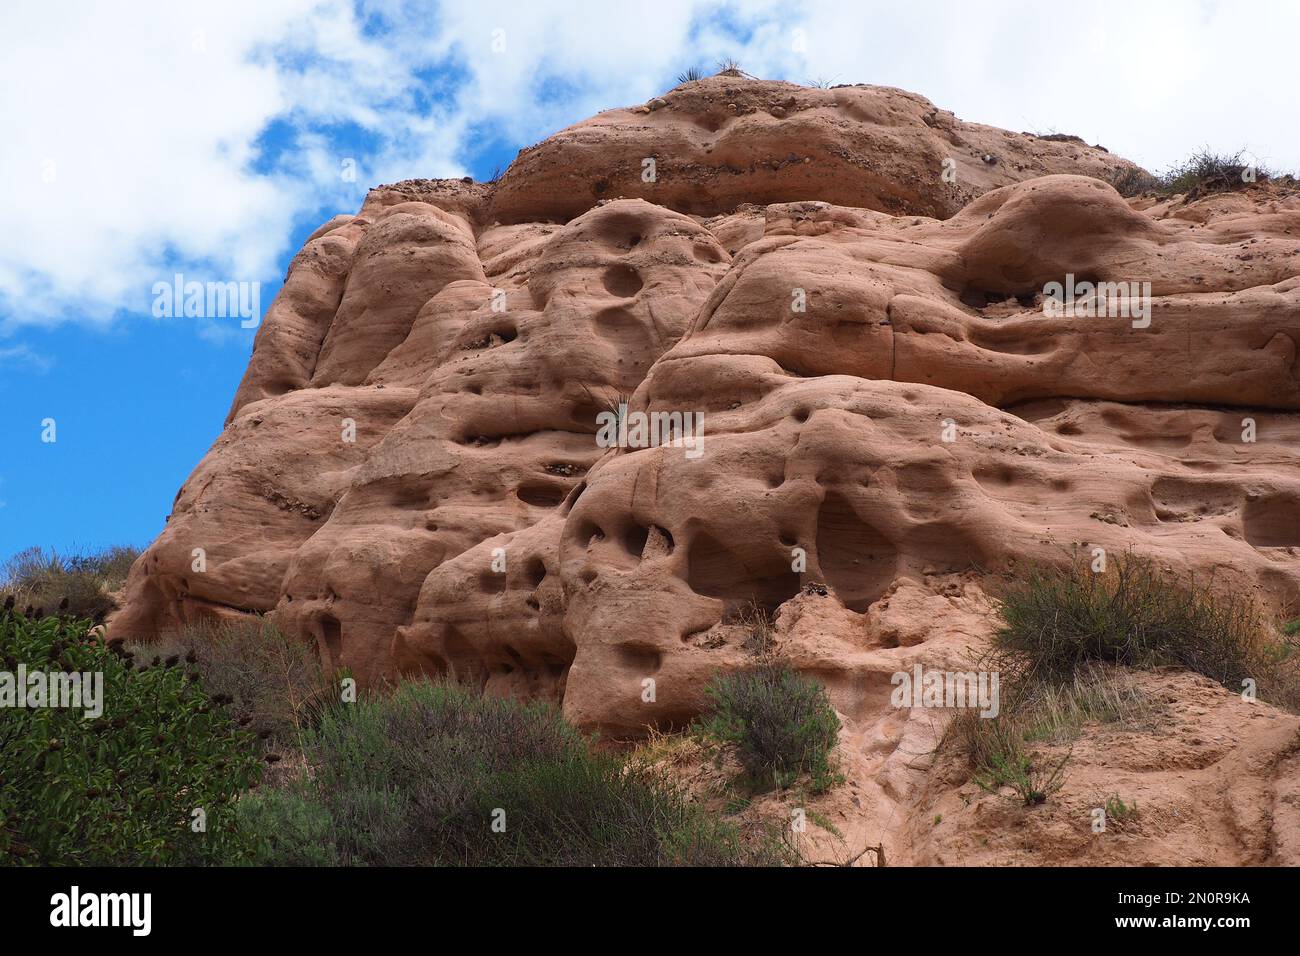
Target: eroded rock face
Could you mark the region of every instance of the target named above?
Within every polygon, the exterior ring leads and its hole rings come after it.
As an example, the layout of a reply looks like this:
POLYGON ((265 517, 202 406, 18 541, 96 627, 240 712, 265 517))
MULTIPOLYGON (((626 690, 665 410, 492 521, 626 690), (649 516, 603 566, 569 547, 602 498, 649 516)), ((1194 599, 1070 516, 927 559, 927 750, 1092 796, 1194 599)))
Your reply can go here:
POLYGON ((367 682, 414 672, 454 674, 496 692, 553 698, 579 724, 618 736, 685 722, 699 712, 707 679, 755 657, 746 607, 775 613, 783 653, 827 683, 891 800, 900 800, 917 768, 908 748, 930 731, 889 707, 889 674, 916 661, 943 667, 986 637, 978 625, 943 619, 975 573, 1027 561, 1066 561, 1075 550, 1135 551, 1253 592, 1266 608, 1295 610, 1300 594, 1300 199, 1263 189, 1188 203, 1127 202, 1099 179, 1128 164, 1098 149, 964 124, 911 93, 865 86, 825 91, 723 77, 686 85, 643 107, 606 112, 525 152, 496 185, 420 180, 372 190, 359 214, 333 218, 307 242, 268 312, 223 435, 181 490, 166 530, 135 566, 113 631, 147 636, 198 618, 264 611, 367 682), (1068 281, 1150 285, 1118 314, 1045 315, 1044 288, 1068 281), (701 415, 704 433, 652 448, 598 443, 602 420, 701 415))

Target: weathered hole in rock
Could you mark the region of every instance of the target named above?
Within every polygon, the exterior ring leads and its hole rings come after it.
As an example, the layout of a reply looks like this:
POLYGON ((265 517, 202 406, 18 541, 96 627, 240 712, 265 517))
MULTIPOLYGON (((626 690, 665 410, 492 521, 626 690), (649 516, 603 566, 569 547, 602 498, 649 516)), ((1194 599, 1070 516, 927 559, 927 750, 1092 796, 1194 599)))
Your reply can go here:
POLYGON ((401 511, 425 511, 429 504, 429 492, 417 484, 412 484, 408 478, 396 477, 378 481, 358 489, 360 499, 373 501, 385 500, 391 508, 401 511))
POLYGON ((623 544, 628 553, 634 557, 639 558, 643 555, 649 535, 649 528, 634 524, 626 528, 623 535, 623 544))
POLYGON ((732 602, 752 601, 764 605, 774 607, 795 596, 800 588, 800 576, 791 570, 790 560, 778 551, 763 555, 755 567, 753 556, 746 561, 707 532, 699 532, 688 543, 687 583, 695 593, 732 602))
POLYGON ((1054 351, 1057 346, 1056 337, 1037 331, 1031 332, 1025 329, 1003 328, 984 328, 972 325, 968 331, 968 340, 978 348, 1004 354, 1029 355, 1040 355, 1054 351))
POLYGON ((462 350, 475 350, 484 349, 514 341, 518 335, 517 329, 512 325, 503 325, 484 332, 475 338, 467 342, 462 346, 462 350))
POLYGON ((620 264, 608 267, 602 275, 602 282, 606 290, 617 297, 628 298, 635 296, 643 286, 643 282, 637 271, 629 266, 620 264))
POLYGON ((1300 546, 1300 496, 1293 493, 1279 493, 1259 497, 1246 501, 1243 511, 1243 525, 1246 541, 1255 548, 1287 547, 1300 546))
POLYGON ((670 555, 675 551, 675 540, 672 534, 667 529, 657 525, 651 525, 650 528, 651 535, 658 541, 661 548, 665 554, 670 555))
POLYGON ((990 486, 1004 488, 1014 485, 1024 478, 1022 474, 1012 467, 1002 464, 980 465, 973 469, 972 475, 979 484, 986 487, 990 486))
POLYGON ((717 263, 723 261, 723 255, 720 250, 713 246, 706 243, 696 243, 693 249, 696 258, 707 263, 717 263))
POLYGON ((856 513, 850 501, 835 491, 829 491, 823 500, 817 516, 816 549, 818 561, 826 580, 847 607, 861 613, 886 591, 896 576, 898 551, 885 536, 856 513))
POLYGON ((718 132, 725 124, 729 118, 723 114, 713 113, 705 113, 700 115, 691 117, 694 123, 703 129, 709 132, 718 132))
POLYGON ((662 667, 662 654, 658 648, 648 644, 632 642, 616 644, 617 654, 620 662, 624 668, 637 674, 648 676, 657 672, 662 667))
POLYGON ((533 482, 521 485, 517 492, 518 497, 523 503, 537 507, 548 508, 553 508, 563 503, 568 491, 563 485, 541 482, 533 482))
POLYGON ((620 351, 630 356, 641 356, 632 364, 644 366, 649 356, 649 347, 652 340, 650 332, 631 312, 621 307, 612 307, 598 312, 595 317, 596 332, 604 339, 619 347, 620 351))
POLYGON ((585 521, 578 527, 577 540, 587 548, 604 540, 606 536, 604 530, 594 522, 590 521, 585 521))
POLYGON ((504 592, 506 588, 506 574, 493 571, 484 571, 478 577, 478 584, 480 592, 487 594, 504 592))
POLYGON ((540 558, 535 557, 530 559, 527 565, 526 572, 527 579, 530 586, 535 589, 542 583, 547 573, 544 561, 540 558))
POLYGON ((1164 477, 1157 480, 1151 487, 1151 497, 1156 517, 1163 521, 1194 520, 1201 517, 1226 515, 1238 509, 1240 495, 1239 490, 1230 486, 1201 481, 1190 481, 1173 477, 1164 477))
POLYGON ((342 630, 340 622, 331 615, 322 615, 320 622, 321 632, 320 637, 331 667, 338 667, 341 658, 342 630))

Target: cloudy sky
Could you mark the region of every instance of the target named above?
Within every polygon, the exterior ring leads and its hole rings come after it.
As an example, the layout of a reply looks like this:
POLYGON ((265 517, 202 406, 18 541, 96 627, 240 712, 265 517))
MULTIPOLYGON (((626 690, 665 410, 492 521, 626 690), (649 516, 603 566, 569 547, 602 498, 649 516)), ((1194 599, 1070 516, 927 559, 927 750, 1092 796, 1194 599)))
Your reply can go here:
POLYGON ((1074 133, 1159 171, 1202 147, 1229 152, 1245 149, 1266 167, 1300 170, 1295 37, 1300 35, 1300 3, 1197 0, 813 2, 608 2, 329 0, 132 0, 128 3, 5 0, 0 58, 0 207, 6 218, 0 241, 0 559, 30 544, 65 548, 147 542, 160 529, 175 490, 216 436, 250 351, 253 332, 228 319, 161 319, 151 316, 152 286, 181 272, 187 279, 261 282, 264 311, 298 245, 315 226, 336 212, 356 210, 368 185, 414 177, 489 176, 523 147, 598 110, 642 101, 673 85, 677 72, 730 57, 759 77, 900 86, 920 93, 965 119, 1026 131, 1074 133), (58 422, 57 443, 40 441, 44 418, 58 422))

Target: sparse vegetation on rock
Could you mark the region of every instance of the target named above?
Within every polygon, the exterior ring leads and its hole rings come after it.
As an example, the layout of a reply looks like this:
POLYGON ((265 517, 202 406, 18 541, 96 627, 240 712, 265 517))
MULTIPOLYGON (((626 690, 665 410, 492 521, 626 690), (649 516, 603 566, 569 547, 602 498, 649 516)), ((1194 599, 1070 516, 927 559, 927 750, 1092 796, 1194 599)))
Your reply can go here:
POLYGON ((1238 692, 1246 679, 1254 681, 1263 697, 1294 705, 1295 645, 1275 637, 1251 599, 1193 577, 1181 578, 1138 554, 1116 557, 1104 573, 1094 573, 1086 563, 1032 569, 1005 589, 1000 599, 1003 624, 996 637, 996 647, 1005 654, 1004 660, 1027 681, 1056 685, 1071 680, 1089 662, 1145 668, 1174 664, 1204 675, 1238 692))
POLYGON ((1153 175, 1137 167, 1118 170, 1110 179, 1111 184, 1126 198, 1151 193, 1161 196, 1184 195, 1189 201, 1214 193, 1244 189, 1255 183, 1265 183, 1275 179, 1281 179, 1294 184, 1294 176, 1283 177, 1266 167, 1252 164, 1243 149, 1231 154, 1217 154, 1205 148, 1159 175, 1153 175))
POLYGON ((1042 803, 1063 784, 1069 756, 1051 757, 1033 745, 1068 743, 1087 723, 1133 722, 1153 715, 1160 706, 1137 690, 1125 670, 1177 666, 1202 674, 1239 693, 1246 685, 1288 707, 1297 705, 1294 645, 1273 635, 1253 603, 1244 597, 1213 591, 1208 583, 1181 579, 1139 555, 1114 558, 1105 572, 1094 572, 1087 563, 1030 568, 1004 585, 999 608, 1001 626, 983 666, 1000 672, 1001 712, 990 720, 970 710, 956 714, 947 734, 969 758, 978 784, 991 791, 1008 785, 1030 806, 1042 803))
POLYGON ((59 614, 101 622, 117 605, 113 594, 124 587, 130 568, 141 552, 137 547, 116 546, 97 551, 63 554, 54 549, 28 548, 9 558, 0 569, 0 600, 12 596, 18 609, 32 608, 47 614, 59 614))

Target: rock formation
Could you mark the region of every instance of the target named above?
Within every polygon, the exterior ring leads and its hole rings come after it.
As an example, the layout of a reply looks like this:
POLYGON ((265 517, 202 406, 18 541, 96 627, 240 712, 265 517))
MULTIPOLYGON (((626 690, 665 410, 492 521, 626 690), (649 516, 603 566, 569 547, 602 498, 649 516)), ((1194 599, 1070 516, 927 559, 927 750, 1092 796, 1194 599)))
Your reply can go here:
POLYGON ((553 698, 576 723, 619 737, 681 724, 699 712, 708 678, 752 659, 747 613, 776 614, 784 654, 825 681, 873 763, 872 784, 897 799, 925 726, 888 706, 892 671, 956 660, 987 635, 977 574, 1025 561, 1067 561, 1073 550, 1133 551, 1251 592, 1266 609, 1295 612, 1300 596, 1300 197, 1262 188, 1189 201, 1124 200, 1105 180, 1133 166, 1097 147, 964 123, 915 94, 864 85, 825 90, 721 76, 686 84, 638 108, 607 111, 524 151, 497 183, 416 180, 372 189, 359 213, 334 217, 308 239, 266 317, 222 436, 179 491, 166 530, 134 567, 114 632, 150 635, 196 619, 272 611, 280 625, 368 683, 406 673, 452 674, 496 692, 553 698), (1066 283, 1115 283, 1126 295, 1054 315, 1045 290, 1066 283), (645 448, 643 422, 672 422, 674 433, 645 448), (597 441, 602 421, 622 423, 621 444, 597 441))

